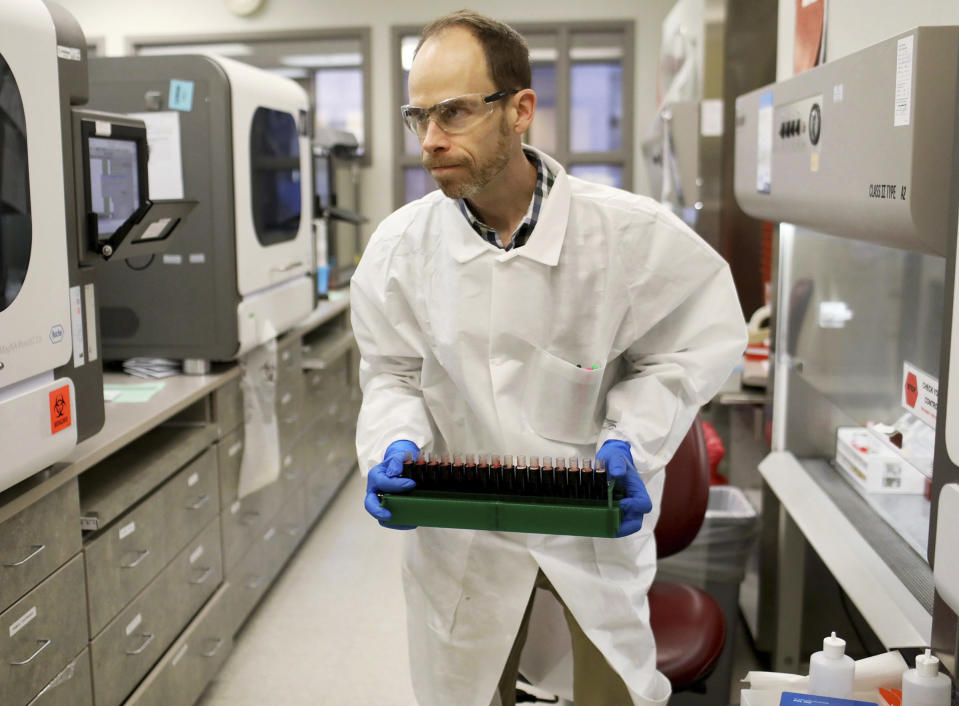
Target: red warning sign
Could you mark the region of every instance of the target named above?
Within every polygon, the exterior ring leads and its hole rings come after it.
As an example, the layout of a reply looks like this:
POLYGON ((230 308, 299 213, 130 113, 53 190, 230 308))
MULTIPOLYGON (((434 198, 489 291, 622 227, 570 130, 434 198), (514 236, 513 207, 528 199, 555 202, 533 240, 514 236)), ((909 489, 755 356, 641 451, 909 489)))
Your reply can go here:
POLYGON ((916 375, 912 372, 909 372, 905 381, 905 397, 906 403, 909 407, 914 408, 918 397, 918 383, 916 375))
POLYGON ((50 423, 51 421, 51 434, 55 434, 71 426, 71 411, 69 386, 64 386, 49 393, 50 423))

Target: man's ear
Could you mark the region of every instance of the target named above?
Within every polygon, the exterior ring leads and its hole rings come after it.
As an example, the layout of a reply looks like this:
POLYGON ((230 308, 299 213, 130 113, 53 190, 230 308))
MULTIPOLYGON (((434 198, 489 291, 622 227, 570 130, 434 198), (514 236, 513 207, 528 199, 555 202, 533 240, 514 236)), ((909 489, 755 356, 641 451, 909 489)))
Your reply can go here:
POLYGON ((528 130, 534 116, 537 98, 535 92, 531 89, 524 89, 514 96, 513 104, 513 108, 515 112, 515 120, 513 126, 513 131, 517 134, 523 135, 528 130))

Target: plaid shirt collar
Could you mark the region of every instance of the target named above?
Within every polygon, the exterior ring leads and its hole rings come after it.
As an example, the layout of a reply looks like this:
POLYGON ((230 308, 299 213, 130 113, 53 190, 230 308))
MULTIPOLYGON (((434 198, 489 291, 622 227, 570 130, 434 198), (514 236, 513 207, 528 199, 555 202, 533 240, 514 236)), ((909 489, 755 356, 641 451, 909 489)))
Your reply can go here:
POLYGON ((537 223, 541 208, 555 180, 555 176, 549 169, 545 162, 535 152, 524 150, 525 157, 537 168, 537 180, 529 207, 523 221, 512 235, 508 245, 504 246, 498 232, 481 222, 473 213, 465 199, 456 200, 461 211, 474 230, 488 242, 504 250, 509 250, 520 247, 527 242, 537 223))

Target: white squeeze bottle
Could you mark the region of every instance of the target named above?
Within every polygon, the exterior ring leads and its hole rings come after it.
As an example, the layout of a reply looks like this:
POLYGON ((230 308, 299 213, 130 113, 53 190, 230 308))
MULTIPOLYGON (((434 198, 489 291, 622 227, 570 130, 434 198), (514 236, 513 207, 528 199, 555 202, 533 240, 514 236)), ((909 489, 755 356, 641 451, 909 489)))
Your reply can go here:
POLYGON ((854 660, 844 653, 846 642, 832 632, 831 636, 824 639, 822 651, 814 653, 810 659, 809 684, 809 694, 813 695, 848 699, 852 697, 855 668, 854 660))
POLYGON ((931 650, 926 649, 925 654, 918 655, 916 659, 916 668, 908 670, 904 673, 902 681, 902 706, 949 706, 951 699, 951 681, 947 675, 938 672, 939 660, 931 654, 931 650))

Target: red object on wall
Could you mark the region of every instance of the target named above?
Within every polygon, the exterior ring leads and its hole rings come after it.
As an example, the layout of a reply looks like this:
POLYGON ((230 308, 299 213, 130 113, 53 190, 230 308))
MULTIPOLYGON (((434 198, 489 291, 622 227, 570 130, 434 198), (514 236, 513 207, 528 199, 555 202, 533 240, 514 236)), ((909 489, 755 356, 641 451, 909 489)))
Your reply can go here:
POLYGON ((725 447, 721 438, 713 425, 708 422, 703 422, 703 430, 710 467, 710 485, 727 485, 729 480, 717 472, 718 466, 725 455, 725 447))

